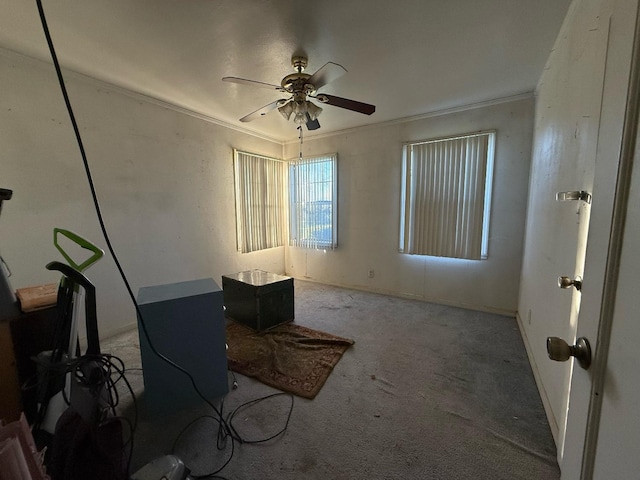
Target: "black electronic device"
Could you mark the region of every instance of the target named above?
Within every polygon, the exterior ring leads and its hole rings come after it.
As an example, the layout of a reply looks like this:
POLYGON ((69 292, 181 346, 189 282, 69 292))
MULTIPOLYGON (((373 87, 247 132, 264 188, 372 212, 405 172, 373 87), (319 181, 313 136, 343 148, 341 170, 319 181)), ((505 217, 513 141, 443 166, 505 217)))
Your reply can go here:
MULTIPOLYGON (((10 276, 10 272, 3 258, 0 255, 0 320, 7 320, 17 317, 20 313, 20 311, 16 297, 8 278, 10 276)), ((8 189, 0 188, 0 213, 2 210, 2 205, 3 201, 11 199, 13 191, 8 189)))

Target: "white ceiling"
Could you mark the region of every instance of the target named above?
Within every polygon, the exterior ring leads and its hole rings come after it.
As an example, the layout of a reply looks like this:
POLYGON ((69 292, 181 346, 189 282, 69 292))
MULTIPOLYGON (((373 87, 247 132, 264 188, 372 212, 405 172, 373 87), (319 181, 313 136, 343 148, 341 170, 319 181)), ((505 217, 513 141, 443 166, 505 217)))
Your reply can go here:
MULTIPOLYGON (((310 59, 306 73, 312 73, 330 60, 345 67, 349 72, 319 91, 377 105, 375 114, 368 116, 327 105, 319 118, 322 127, 314 133, 323 133, 403 118, 534 91, 571 0, 300 0, 42 0, 60 63, 67 68, 281 141, 297 138, 296 125, 274 112, 243 125, 237 119, 285 95, 274 91, 220 81, 223 76, 236 76, 274 84, 293 71, 290 63, 291 55, 303 53, 310 59)), ((34 0, 0 0, 0 47, 45 60, 50 59, 34 0)))

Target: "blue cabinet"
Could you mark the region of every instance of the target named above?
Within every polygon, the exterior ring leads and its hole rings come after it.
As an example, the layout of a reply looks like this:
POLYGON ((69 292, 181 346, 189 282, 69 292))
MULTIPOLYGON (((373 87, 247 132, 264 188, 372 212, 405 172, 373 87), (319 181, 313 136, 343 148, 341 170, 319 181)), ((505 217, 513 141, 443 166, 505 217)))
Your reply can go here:
POLYGON ((189 378, 156 355, 152 350, 149 339, 157 351, 185 369, 193 376, 200 391, 210 400, 225 395, 228 391, 228 377, 226 352, 225 321, 223 311, 223 293, 213 279, 204 279, 140 288, 138 295, 139 314, 138 321, 141 355, 145 389, 143 399, 145 411, 152 415, 171 413, 202 402, 193 387, 189 378), (143 322, 149 336, 148 340, 143 330, 143 322))

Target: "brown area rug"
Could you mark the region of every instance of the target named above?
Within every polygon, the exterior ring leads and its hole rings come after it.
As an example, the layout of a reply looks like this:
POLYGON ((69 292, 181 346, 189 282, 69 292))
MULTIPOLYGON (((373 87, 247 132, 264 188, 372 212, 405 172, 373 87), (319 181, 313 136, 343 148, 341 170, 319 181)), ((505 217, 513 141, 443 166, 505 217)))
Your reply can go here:
POLYGON ((265 384, 307 399, 313 399, 321 389, 332 370, 347 349, 355 341, 290 323, 262 332, 258 332, 241 324, 231 321, 226 328, 229 368, 233 371, 256 379, 265 384))

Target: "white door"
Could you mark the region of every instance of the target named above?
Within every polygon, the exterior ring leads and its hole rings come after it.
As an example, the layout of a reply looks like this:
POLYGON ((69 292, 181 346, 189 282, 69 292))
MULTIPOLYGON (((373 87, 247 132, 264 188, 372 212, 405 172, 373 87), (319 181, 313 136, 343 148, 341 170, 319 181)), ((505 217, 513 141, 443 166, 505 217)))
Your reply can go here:
MULTIPOLYGON (((592 478, 606 480, 638 478, 640 457, 637 446, 640 439, 640 417, 634 408, 640 407, 640 360, 633 350, 640 339, 640 321, 631 315, 640 310, 640 292, 637 287, 640 266, 633 250, 639 246, 638 206, 640 202, 637 167, 633 177, 634 190, 629 203, 626 232, 622 230, 621 206, 627 205, 624 184, 629 175, 622 175, 622 180, 618 182, 618 168, 626 168, 635 153, 629 147, 637 134, 633 111, 638 106, 637 95, 628 96, 632 56, 640 57, 633 49, 638 6, 638 0, 617 0, 610 20, 609 45, 606 65, 591 214, 588 237, 577 336, 588 338, 593 350, 593 365, 586 371, 574 364, 569 401, 564 454, 561 467, 563 479, 592 478), (624 242, 621 257, 617 240, 622 238, 624 242), (622 265, 618 279, 617 264, 622 265)), ((639 80, 634 77, 634 90, 639 80)))
POLYGON ((630 194, 627 205, 626 219, 623 236, 615 298, 613 304, 612 327, 603 390, 593 478, 602 480, 618 478, 625 479, 640 478, 640 456, 637 449, 640 444, 640 358, 637 348, 640 344, 640 255, 637 250, 640 246, 640 137, 636 136, 636 144, 630 194))

